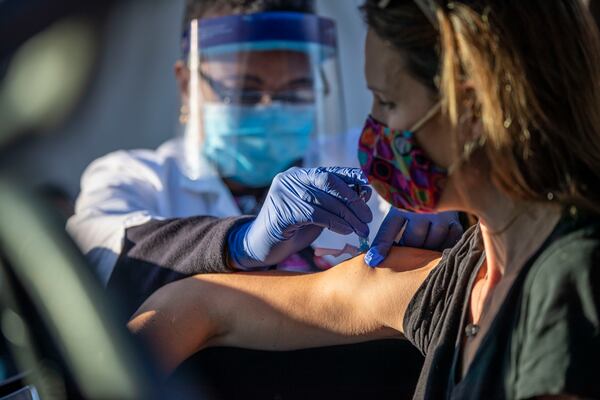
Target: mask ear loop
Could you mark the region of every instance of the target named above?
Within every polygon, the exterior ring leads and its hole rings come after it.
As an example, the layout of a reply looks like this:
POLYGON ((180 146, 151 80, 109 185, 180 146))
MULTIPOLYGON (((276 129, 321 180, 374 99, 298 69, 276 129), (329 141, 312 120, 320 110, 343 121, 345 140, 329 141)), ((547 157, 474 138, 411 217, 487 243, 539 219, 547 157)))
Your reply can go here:
MULTIPOLYGON (((415 132, 420 129, 439 113, 441 109, 441 102, 438 102, 428 111, 426 115, 416 122, 407 132, 417 133, 415 132)), ((374 156, 378 157, 377 149, 376 145, 374 151, 374 156)))
POLYGON ((434 105, 430 111, 422 118, 413 125, 409 131, 414 133, 418 131, 434 117, 441 111, 441 102, 438 102, 438 103, 434 105))

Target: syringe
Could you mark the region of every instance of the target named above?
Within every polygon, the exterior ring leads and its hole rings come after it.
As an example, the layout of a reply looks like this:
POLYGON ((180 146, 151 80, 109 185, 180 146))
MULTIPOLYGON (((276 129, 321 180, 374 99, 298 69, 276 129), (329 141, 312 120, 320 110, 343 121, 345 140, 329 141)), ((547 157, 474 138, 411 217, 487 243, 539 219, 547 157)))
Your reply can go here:
MULTIPOLYGON (((358 249, 360 253, 363 253, 368 251, 370 247, 368 237, 364 237, 360 235, 357 234, 359 238, 359 247, 358 249)), ((364 201, 366 201, 365 196, 365 192, 361 191, 361 186, 359 185, 354 185, 354 188, 358 196, 364 201)))

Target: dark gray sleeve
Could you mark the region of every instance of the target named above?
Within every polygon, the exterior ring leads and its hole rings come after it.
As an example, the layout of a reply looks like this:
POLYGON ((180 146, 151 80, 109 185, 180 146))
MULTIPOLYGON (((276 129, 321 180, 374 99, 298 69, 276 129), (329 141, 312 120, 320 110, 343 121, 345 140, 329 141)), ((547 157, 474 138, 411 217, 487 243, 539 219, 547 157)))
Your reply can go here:
POLYGON ((579 239, 562 245, 535 266, 526 282, 524 299, 522 304, 520 329, 521 337, 517 359, 516 399, 528 399, 540 396, 563 394, 580 398, 600 398, 599 368, 600 350, 600 250, 599 240, 579 239))
POLYGON ((205 216, 163 220, 155 220, 126 230, 123 246, 108 284, 108 289, 117 293, 126 303, 130 315, 157 289, 174 281, 197 274, 232 272, 228 264, 227 249, 227 237, 231 228, 252 219, 251 217, 218 218, 205 216))
POLYGON ((458 243, 452 248, 444 251, 441 261, 432 271, 418 290, 409 304, 403 321, 404 335, 422 354, 427 355, 432 345, 438 344, 440 338, 452 339, 444 336, 450 333, 455 337, 458 327, 470 276, 482 257, 483 247, 481 243, 478 227, 474 226, 466 232, 458 243))

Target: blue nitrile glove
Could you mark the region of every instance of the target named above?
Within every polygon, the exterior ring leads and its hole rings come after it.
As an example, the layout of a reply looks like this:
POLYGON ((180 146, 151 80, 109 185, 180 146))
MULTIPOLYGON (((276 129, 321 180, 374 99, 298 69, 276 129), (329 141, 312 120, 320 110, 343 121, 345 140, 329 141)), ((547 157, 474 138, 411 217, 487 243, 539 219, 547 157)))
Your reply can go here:
POLYGON ((455 245, 463 234, 463 229, 456 212, 445 212, 434 214, 418 214, 392 208, 385 218, 369 250, 365 256, 365 262, 372 267, 378 266, 387 256, 392 246, 396 245, 441 251, 455 245), (397 238, 406 222, 406 227, 400 241, 396 243, 397 238))
POLYGON ((263 206, 256 219, 233 228, 228 237, 229 253, 234 264, 238 268, 244 270, 258 269, 267 266, 275 265, 310 245, 321 233, 324 228, 343 235, 354 233, 368 237, 369 231, 367 223, 371 222, 373 215, 366 203, 372 194, 364 173, 358 168, 331 167, 311 169, 293 168, 276 176, 273 181, 263 206), (363 199, 349 185, 361 187, 363 199))

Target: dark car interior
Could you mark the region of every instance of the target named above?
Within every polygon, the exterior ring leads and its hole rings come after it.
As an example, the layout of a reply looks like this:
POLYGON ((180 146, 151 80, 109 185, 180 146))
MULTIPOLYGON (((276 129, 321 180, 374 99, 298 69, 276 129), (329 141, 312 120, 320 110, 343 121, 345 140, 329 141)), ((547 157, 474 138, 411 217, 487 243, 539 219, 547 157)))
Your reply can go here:
MULTIPOLYGON (((39 218, 35 225, 1 230, 2 256, 0 280, 1 290, 0 399, 91 398, 139 398, 139 393, 158 398, 171 398, 173 392, 184 398, 211 398, 220 399, 253 398, 283 399, 330 398, 358 399, 368 397, 383 399, 410 398, 420 369, 421 355, 407 342, 400 340, 386 340, 360 344, 287 352, 272 352, 227 348, 215 348, 202 351, 182 365, 170 378, 164 380, 142 344, 134 342, 125 329, 115 301, 106 298, 75 249, 61 229, 60 217, 53 217, 50 209, 19 196, 20 190, 4 185, 0 213, 6 215, 9 207, 17 205, 12 213, 25 212, 39 218), (54 279, 50 283, 32 267, 34 262, 5 247, 7 243, 23 242, 47 238, 49 244, 39 243, 39 248, 61 250, 72 257, 73 263, 64 263, 61 271, 52 272, 54 279), (85 330, 94 325, 96 336, 80 336, 88 354, 73 354, 82 348, 80 343, 74 343, 78 333, 62 334, 76 320, 75 329, 85 330), (61 303, 57 295, 69 303, 94 304, 94 309, 71 307, 65 309, 53 307, 51 303, 61 303), (122 387, 115 393, 105 391, 104 380, 121 382, 122 387), (76 284, 80 290, 69 289, 70 295, 61 289, 66 281, 76 284), (12 206, 8 192, 13 189, 12 206)), ((50 266, 55 256, 67 257, 46 252, 40 258, 34 255, 31 259, 47 260, 50 266)))
MULTIPOLYGON (((107 296, 91 273, 83 258, 64 231, 64 220, 59 210, 37 198, 31 190, 0 170, 0 400, 95 399, 187 398, 212 399, 326 399, 398 399, 411 398, 423 358, 409 343, 401 340, 390 340, 344 346, 288 352, 267 352, 228 348, 213 348, 201 352, 186 362, 169 378, 162 377, 159 368, 143 344, 135 342, 126 329, 116 300, 107 296)), ((104 18, 114 2, 97 0, 85 2, 70 0, 4 0, 0 5, 0 83, 10 61, 21 45, 65 17, 82 17, 92 26, 96 35, 102 35, 104 18)), ((37 133, 35 124, 24 128, 16 125, 0 135, 0 158, 15 146, 27 145, 28 137, 37 133)), ((89 72, 89 80, 93 79, 93 67, 89 72)), ((69 111, 77 112, 76 102, 69 111)))

